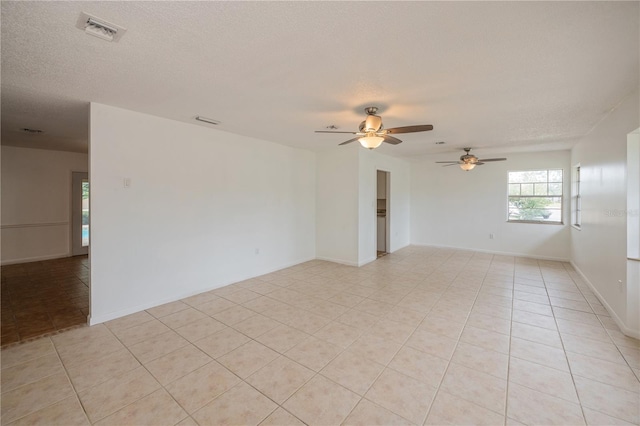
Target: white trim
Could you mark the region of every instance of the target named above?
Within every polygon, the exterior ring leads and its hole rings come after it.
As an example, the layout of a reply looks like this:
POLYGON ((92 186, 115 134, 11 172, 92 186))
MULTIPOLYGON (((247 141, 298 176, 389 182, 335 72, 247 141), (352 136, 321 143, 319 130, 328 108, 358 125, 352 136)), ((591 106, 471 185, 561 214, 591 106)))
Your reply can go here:
POLYGON ((117 311, 94 317, 91 315, 88 316, 88 324, 92 326, 151 308, 183 299, 239 282, 271 273, 283 269, 316 259, 315 257, 309 257, 301 260, 285 264, 275 268, 271 268, 257 275, 247 276, 240 279, 213 287, 204 288, 197 290, 184 293, 176 297, 171 297, 127 308, 117 311))
POLYGON ((57 222, 35 223, 12 224, 6 224, 0 225, 0 229, 26 228, 35 227, 43 227, 64 226, 68 226, 70 222, 57 222))
POLYGON ((615 311, 611 308, 604 298, 597 290, 587 277, 573 261, 570 261, 570 263, 577 273, 578 273, 601 303, 609 313, 614 320, 616 324, 625 335, 638 339, 640 339, 640 330, 633 330, 627 327, 624 323, 618 316, 615 311))
POLYGON ((33 262, 40 261, 58 259, 70 257, 72 256, 68 253, 61 253, 57 254, 42 256, 38 256, 26 258, 14 259, 2 260, 0 264, 1 266, 16 264, 33 262))
POLYGON ((499 251, 487 250, 474 248, 440 245, 425 243, 412 242, 411 245, 450 249, 467 251, 471 251, 492 254, 519 257, 529 258, 541 260, 557 261, 562 262, 569 262, 570 260, 566 258, 562 258, 545 256, 541 256, 524 253, 503 252, 499 251))
POLYGON ((363 261, 359 261, 357 265, 355 266, 359 267, 363 266, 367 264, 376 260, 377 260, 377 255, 375 256, 367 259, 363 261))

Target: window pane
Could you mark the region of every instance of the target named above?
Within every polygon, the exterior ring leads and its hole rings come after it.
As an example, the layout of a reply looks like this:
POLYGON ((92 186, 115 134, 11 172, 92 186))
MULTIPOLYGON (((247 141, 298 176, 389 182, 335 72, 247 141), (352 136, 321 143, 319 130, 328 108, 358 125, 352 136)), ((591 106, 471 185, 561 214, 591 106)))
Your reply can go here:
POLYGON ((521 195, 534 195, 533 188, 533 184, 522 184, 521 187, 521 195))
POLYGON ((534 194, 537 195, 541 195, 545 196, 548 195, 547 190, 547 183, 537 183, 535 184, 534 185, 534 194))
POLYGON ((562 184, 560 183, 550 183, 549 186, 549 195, 562 195, 562 184))
POLYGON ((509 195, 520 195, 520 185, 518 184, 509 184, 509 195))
POLYGON ((560 169, 556 170, 549 170, 549 182, 562 182, 563 176, 563 171, 560 169))
POLYGON ((509 183, 521 183, 526 181, 526 178, 525 173, 527 172, 509 172, 509 183))

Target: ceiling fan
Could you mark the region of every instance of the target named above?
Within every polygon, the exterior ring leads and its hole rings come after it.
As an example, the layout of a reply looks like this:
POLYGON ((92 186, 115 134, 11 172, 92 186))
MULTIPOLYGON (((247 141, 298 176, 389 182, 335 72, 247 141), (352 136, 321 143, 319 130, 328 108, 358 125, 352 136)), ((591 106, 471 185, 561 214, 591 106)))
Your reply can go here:
POLYGON ((364 148, 373 149, 378 147, 384 142, 395 145, 401 143, 402 141, 390 135, 395 134, 429 131, 433 129, 433 125, 418 125, 399 127, 384 129, 382 123, 382 118, 376 114, 378 107, 368 107, 364 109, 367 114, 366 119, 360 123, 358 132, 335 131, 316 131, 316 133, 344 133, 357 135, 357 137, 338 144, 343 145, 353 142, 359 141, 364 148))
POLYGON ((470 154, 471 148, 464 148, 465 154, 461 156, 458 161, 438 161, 435 163, 443 163, 446 165, 442 167, 445 167, 455 165, 459 165, 462 170, 469 171, 476 167, 475 166, 484 164, 487 162, 501 161, 505 161, 507 158, 500 158, 478 159, 474 154, 470 154))

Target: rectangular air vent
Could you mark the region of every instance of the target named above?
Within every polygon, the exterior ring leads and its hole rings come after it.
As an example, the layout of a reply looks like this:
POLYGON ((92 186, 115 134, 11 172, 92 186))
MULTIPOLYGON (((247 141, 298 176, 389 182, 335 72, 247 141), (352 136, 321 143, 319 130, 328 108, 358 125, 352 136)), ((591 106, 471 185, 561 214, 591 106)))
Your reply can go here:
POLYGON ((82 12, 77 20, 76 27, 82 30, 87 34, 112 42, 117 42, 126 31, 126 29, 100 18, 82 12))

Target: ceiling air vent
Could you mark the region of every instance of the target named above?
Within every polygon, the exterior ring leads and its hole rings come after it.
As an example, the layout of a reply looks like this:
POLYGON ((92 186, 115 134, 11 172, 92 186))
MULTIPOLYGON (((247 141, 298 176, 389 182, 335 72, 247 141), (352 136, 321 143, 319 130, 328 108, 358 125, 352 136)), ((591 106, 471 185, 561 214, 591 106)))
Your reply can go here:
POLYGON ((112 42, 117 42, 126 31, 126 29, 100 18, 82 12, 77 20, 76 27, 82 30, 87 34, 112 42))

